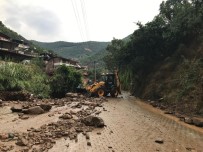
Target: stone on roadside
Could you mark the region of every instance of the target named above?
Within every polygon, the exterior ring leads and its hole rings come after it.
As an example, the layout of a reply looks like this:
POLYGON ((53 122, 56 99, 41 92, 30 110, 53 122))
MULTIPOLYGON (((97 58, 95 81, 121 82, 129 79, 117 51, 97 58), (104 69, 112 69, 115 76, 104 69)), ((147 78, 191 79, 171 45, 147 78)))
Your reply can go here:
POLYGON ((88 141, 87 144, 89 146, 91 146, 91 142, 88 141))
POLYGON ((28 140, 23 137, 19 137, 16 143, 16 145, 21 146, 27 146, 28 144, 28 140))
POLYGON ((87 126, 104 127, 104 122, 102 118, 94 116, 89 116, 87 117, 82 119, 82 122, 87 126))
POLYGON ((90 139, 89 133, 88 135, 87 132, 85 136, 87 138, 85 139, 90 139))
POLYGON ((189 117, 185 117, 184 120, 185 123, 189 124, 193 124, 193 122, 192 118, 189 117))
POLYGON ((28 116, 23 115, 23 116, 18 117, 23 120, 28 119, 30 117, 28 116))
POLYGON ((13 105, 15 106, 11 107, 11 111, 14 112, 22 112, 22 106, 20 105, 13 105))
POLYGON ((49 111, 52 107, 52 105, 48 104, 41 104, 40 107, 45 111, 49 111))
POLYGON ((64 113, 61 117, 60 115, 59 118, 66 119, 71 119, 72 117, 72 115, 68 114, 67 112, 65 115, 64 113))
POLYGON ((163 144, 164 142, 165 141, 161 138, 157 138, 155 141, 156 143, 163 144))
POLYGON ((203 119, 193 118, 192 119, 194 125, 199 127, 203 127, 203 119))
POLYGON ((41 107, 37 106, 33 107, 32 107, 28 109, 23 109, 22 112, 26 114, 30 114, 33 115, 37 114, 41 114, 45 112, 41 107))

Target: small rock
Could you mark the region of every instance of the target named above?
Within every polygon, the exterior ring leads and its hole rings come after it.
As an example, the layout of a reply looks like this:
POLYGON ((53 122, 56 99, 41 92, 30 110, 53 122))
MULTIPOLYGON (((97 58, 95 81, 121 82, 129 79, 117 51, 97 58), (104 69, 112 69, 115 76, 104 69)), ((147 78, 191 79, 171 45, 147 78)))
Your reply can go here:
POLYGON ((16 136, 12 133, 8 133, 8 138, 12 138, 12 139, 16 136))
POLYGON ((86 133, 85 137, 86 135, 86 139, 90 139, 90 138, 89 134, 86 133))
POLYGON ((37 106, 33 107, 32 107, 28 109, 23 109, 22 112, 27 114, 31 114, 35 115, 36 114, 40 114, 44 113, 44 111, 41 107, 37 106))
POLYGON ((104 107, 103 110, 103 111, 107 111, 104 107))
POLYGON ((71 119, 73 117, 69 114, 64 114, 58 118, 67 119, 71 119))
POLYGON ((89 116, 83 119, 82 120, 83 123, 88 126, 103 127, 105 126, 104 123, 103 119, 99 117, 91 116, 89 116))
POLYGON ((40 106, 44 111, 48 111, 53 107, 51 105, 47 104, 41 104, 40 106))
POLYGON ((193 124, 199 127, 203 127, 203 119, 193 118, 192 117, 193 124))
POLYGON ((20 105, 16 105, 12 107, 11 106, 11 111, 14 112, 22 112, 22 106, 20 105))
POLYGON ((97 135, 101 135, 101 132, 97 132, 97 135))
POLYGON ((186 147, 186 150, 190 151, 194 151, 195 149, 190 147, 186 147))
POLYGON ((100 111, 95 112, 96 115, 98 115, 102 112, 100 111))
POLYGON ((155 140, 156 143, 163 144, 164 142, 164 140, 160 138, 159 138, 155 140))
POLYGON ((87 144, 89 146, 91 146, 91 142, 88 141, 87 144))
POLYGON ((16 143, 16 145, 23 146, 27 146, 28 144, 28 140, 22 137, 18 138, 18 139, 16 143))
POLYGON ((188 124, 193 124, 193 122, 192 118, 186 117, 185 116, 184 122, 188 124))

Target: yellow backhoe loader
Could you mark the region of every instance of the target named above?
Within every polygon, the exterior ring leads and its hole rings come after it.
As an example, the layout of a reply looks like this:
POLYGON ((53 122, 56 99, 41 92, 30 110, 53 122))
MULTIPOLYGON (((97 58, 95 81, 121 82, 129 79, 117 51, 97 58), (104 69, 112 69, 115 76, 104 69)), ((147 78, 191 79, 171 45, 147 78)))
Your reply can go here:
POLYGON ((121 88, 120 81, 118 76, 118 72, 117 70, 113 73, 102 74, 102 80, 100 82, 96 82, 93 84, 86 87, 86 89, 88 96, 100 96, 98 97, 106 96, 110 94, 113 97, 117 97, 119 93, 120 95, 121 93, 121 88))

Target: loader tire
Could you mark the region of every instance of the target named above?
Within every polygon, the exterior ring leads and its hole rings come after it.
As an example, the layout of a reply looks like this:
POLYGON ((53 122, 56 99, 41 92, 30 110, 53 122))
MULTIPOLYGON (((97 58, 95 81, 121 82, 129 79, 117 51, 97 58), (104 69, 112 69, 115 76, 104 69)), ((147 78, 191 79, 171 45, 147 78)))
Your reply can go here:
POLYGON ((106 96, 105 95, 105 90, 103 88, 99 88, 97 91, 97 95, 100 97, 106 96))

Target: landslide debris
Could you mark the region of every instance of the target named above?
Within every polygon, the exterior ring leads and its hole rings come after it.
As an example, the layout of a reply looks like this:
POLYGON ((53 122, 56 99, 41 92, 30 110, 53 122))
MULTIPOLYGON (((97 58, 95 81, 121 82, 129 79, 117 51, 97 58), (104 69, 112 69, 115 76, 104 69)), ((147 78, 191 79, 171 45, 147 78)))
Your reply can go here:
MULTIPOLYGON (((10 101, 7 105, 13 105, 11 108, 12 112, 18 112, 19 118, 25 121, 33 118, 29 118, 29 115, 39 115, 58 107, 67 106, 67 111, 59 112, 58 121, 45 124, 38 128, 32 127, 27 129, 27 132, 22 132, 8 133, 4 135, 0 135, 0 137, 5 137, 0 139, 0 141, 7 142, 11 141, 15 141, 15 145, 12 147, 8 147, 4 145, 0 145, 0 150, 9 151, 15 149, 15 146, 19 146, 22 147, 22 151, 47 151, 53 147, 57 139, 63 138, 67 138, 77 141, 77 137, 80 132, 85 136, 85 138, 89 137, 88 131, 89 133, 96 127, 103 127, 105 126, 104 122, 102 118, 96 116, 101 112, 96 108, 102 107, 102 103, 106 101, 106 98, 88 98, 82 95, 75 93, 67 93, 65 98, 59 99, 45 99, 41 100, 37 99, 33 99, 32 101, 10 101), (12 134, 14 137, 10 138, 9 134, 12 134)), ((53 114, 48 114, 49 118, 53 114)))

